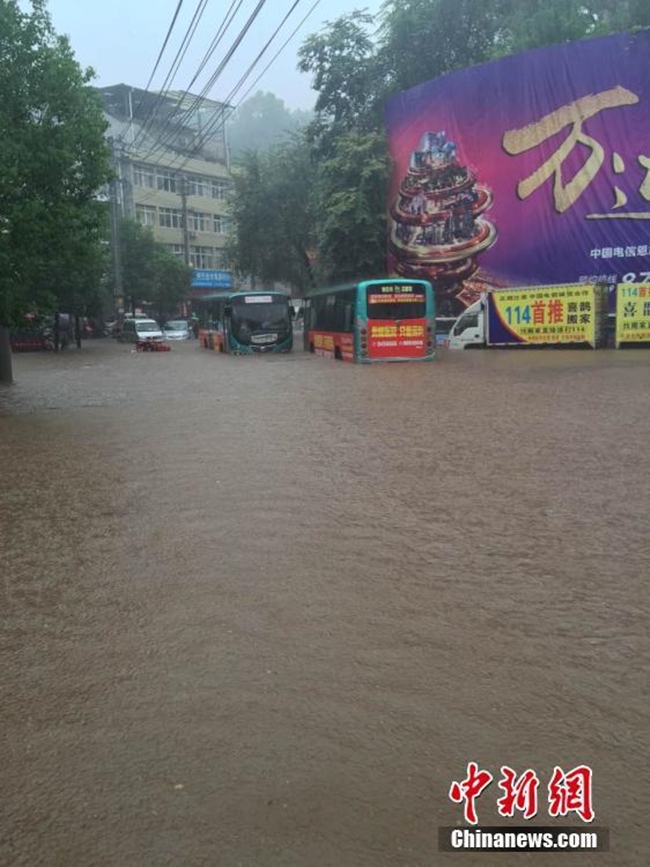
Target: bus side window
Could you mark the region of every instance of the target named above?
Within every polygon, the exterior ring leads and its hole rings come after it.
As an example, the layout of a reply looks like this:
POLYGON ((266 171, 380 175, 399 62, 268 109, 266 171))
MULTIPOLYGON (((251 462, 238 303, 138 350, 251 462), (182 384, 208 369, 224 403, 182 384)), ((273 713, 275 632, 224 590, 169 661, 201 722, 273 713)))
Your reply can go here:
POLYGON ((309 328, 322 328, 322 323, 321 321, 323 309, 323 298, 315 298, 311 303, 311 308, 309 312, 309 328))
POLYGON ((327 331, 336 331, 336 295, 328 295, 325 300, 325 304, 323 329, 327 331))
POLYGON ((345 303, 344 314, 344 319, 343 332, 352 332, 353 328, 353 306, 351 302, 345 303))

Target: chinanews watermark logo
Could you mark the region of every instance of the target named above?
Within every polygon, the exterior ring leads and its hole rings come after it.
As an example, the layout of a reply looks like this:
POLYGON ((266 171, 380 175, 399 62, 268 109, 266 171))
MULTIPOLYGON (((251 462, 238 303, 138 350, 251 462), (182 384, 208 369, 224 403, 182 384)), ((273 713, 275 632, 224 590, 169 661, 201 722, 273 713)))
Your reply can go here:
MULTIPOLYGON (((451 783, 448 796, 452 802, 462 806, 466 827, 443 827, 439 829, 439 850, 448 852, 461 851, 547 851, 551 850, 572 851, 609 851, 609 829, 592 825, 595 818, 593 803, 592 769, 586 765, 579 765, 569 770, 556 766, 546 786, 546 804, 548 815, 552 818, 574 817, 589 826, 589 831, 583 826, 493 826, 480 828, 477 801, 495 780, 489 770, 480 769, 477 762, 469 761, 465 778, 451 783)), ((532 768, 519 772, 504 764, 500 769, 498 787, 502 793, 496 802, 498 813, 503 818, 520 818, 528 822, 538 815, 540 798, 540 778, 532 768)))

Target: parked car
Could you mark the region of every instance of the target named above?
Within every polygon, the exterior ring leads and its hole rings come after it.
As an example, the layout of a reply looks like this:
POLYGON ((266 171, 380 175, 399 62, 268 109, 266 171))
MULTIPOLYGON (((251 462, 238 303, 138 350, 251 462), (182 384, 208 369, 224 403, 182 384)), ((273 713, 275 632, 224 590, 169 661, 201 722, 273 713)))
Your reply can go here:
POLYGON ((191 338, 192 334, 189 324, 186 320, 170 320, 164 324, 163 329, 164 336, 166 340, 187 340, 191 338))
POLYGON ((146 340, 162 341, 165 339, 161 328, 155 320, 143 318, 130 318, 123 321, 119 339, 124 342, 131 342, 135 343, 146 340))

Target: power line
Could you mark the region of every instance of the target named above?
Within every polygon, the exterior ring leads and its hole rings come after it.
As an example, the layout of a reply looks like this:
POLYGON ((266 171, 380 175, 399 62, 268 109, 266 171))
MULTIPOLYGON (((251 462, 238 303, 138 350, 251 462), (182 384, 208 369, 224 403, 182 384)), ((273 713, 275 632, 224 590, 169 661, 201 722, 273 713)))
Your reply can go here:
MULTIPOLYGON (((152 72, 144 90, 146 94, 155 74, 168 42, 174 27, 184 0, 179 0, 170 25, 168 29, 161 49, 159 53, 152 72)), ((123 125, 120 135, 123 136, 126 129, 130 124, 132 131, 133 115, 133 109, 130 105, 130 114, 129 121, 123 125)), ((138 104, 138 109, 142 104, 144 93, 138 104)))
POLYGON ((235 110, 241 105, 251 91, 275 61, 277 58, 310 16, 318 5, 320 4, 321 0, 315 0, 312 6, 294 30, 258 76, 234 107, 235 110))
MULTIPOLYGON (((231 98, 238 92, 275 39, 277 35, 302 0, 294 0, 293 4, 271 36, 226 99, 226 105, 230 102, 231 98)), ((201 150, 209 136, 216 132, 217 125, 224 116, 226 110, 222 109, 208 124, 205 131, 202 131, 200 140, 193 150, 193 154, 201 150)), ((255 80, 254 85, 275 60, 318 5, 321 0, 317 0, 310 9, 266 67, 263 73, 255 80)), ((173 138, 173 131, 160 140, 159 144, 150 151, 147 157, 173 138)), ((203 94, 211 87, 221 71, 222 64, 216 71, 203 89, 203 94)), ((193 105, 197 105, 204 97, 200 96, 193 105)))
POLYGON ((245 0, 233 0, 224 20, 202 60, 197 71, 186 89, 189 91, 207 64, 209 60, 219 44, 242 5, 245 0), (230 13, 237 1, 237 5, 231 15, 230 13), (229 20, 225 20, 230 16, 229 20))
MULTIPOLYGON (((311 7, 268 63, 239 100, 233 108, 233 110, 237 109, 283 51, 296 34, 312 14, 322 0, 315 0, 311 7)), ((194 155, 201 149, 207 136, 215 133, 217 124, 223 119, 226 109, 230 106, 225 106, 207 127, 202 140, 189 156, 179 155, 163 167, 179 173, 194 155), (173 165, 178 159, 183 160, 177 167, 173 165)), ((290 11, 276 30, 271 38, 227 97, 228 101, 241 87, 261 58, 289 16, 301 0, 296 0, 290 11)), ((156 193, 150 193, 137 204, 145 204, 156 193)), ((158 148, 155 148, 139 160, 143 162, 158 148)))
POLYGON ((179 0, 171 23, 162 46, 150 77, 144 91, 148 91, 157 70, 170 37, 184 0, 179 0))
MULTIPOLYGON (((273 34, 235 86, 226 99, 228 104, 232 97, 239 91, 278 33, 301 0, 295 0, 291 8, 273 34)), ((316 0, 308 12, 264 69, 239 101, 232 109, 235 110, 268 69, 318 5, 321 0, 316 0)), ((217 118, 209 123, 203 135, 203 139, 196 147, 194 152, 198 152, 205 142, 206 138, 214 132, 217 124, 225 114, 223 110, 217 118)))
MULTIPOLYGON (((198 109, 231 59, 265 4, 267 0, 258 0, 258 3, 217 68, 203 88, 200 93, 188 107, 186 111, 188 114, 198 109)), ((147 158, 173 140, 176 130, 171 129, 162 134, 161 138, 157 141, 147 155, 147 158)), ((181 123, 177 127, 182 128, 181 123)))
MULTIPOLYGON (((229 9, 223 19, 211 44, 205 54, 198 69, 184 93, 187 94, 223 38, 228 30, 234 18, 242 4, 244 0, 233 0, 229 9)), ((179 112, 182 101, 181 97, 176 103, 171 113, 166 119, 166 123, 170 125, 179 112)), ((171 135, 174 136, 169 129, 162 132, 161 138, 154 142, 149 153, 155 152, 157 145, 171 135)), ((182 129, 182 122, 176 125, 178 129, 182 129)), ((187 111, 191 111, 194 106, 192 105, 187 111)))
POLYGON ((136 144, 139 137, 145 133, 147 126, 151 124, 157 111, 165 99, 180 65, 185 56, 207 6, 209 0, 198 0, 196 9, 165 79, 156 99, 152 105, 144 121, 140 131, 134 143, 136 144))

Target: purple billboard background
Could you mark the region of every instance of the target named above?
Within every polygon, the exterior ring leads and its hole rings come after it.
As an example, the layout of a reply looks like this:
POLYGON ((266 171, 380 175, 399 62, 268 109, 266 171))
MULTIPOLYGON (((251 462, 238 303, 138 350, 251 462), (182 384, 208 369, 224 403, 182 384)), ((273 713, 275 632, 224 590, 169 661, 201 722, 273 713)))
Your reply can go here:
MULTIPOLYGON (((387 101, 386 122, 394 170, 389 196, 393 232, 403 210, 396 214, 397 202, 404 204, 404 181, 425 133, 445 133, 445 140, 456 144, 455 158, 491 195, 482 216, 495 230, 488 246, 473 256, 478 273, 495 286, 559 283, 606 277, 610 283, 625 279, 649 280, 641 275, 650 270, 650 32, 627 34, 544 48, 467 69, 424 83, 387 101), (578 195, 572 203, 563 205, 554 192, 556 177, 552 173, 525 197, 518 195, 517 185, 531 176, 566 143, 574 129, 589 139, 574 144, 561 161, 559 182, 564 188, 586 164, 592 166, 588 182, 577 182, 578 195), (562 121, 539 132, 534 145, 515 154, 505 151, 504 134, 514 134, 565 108, 562 121), (584 101, 610 91, 612 107, 602 108, 573 127, 579 108, 592 104, 584 101), (603 215, 607 218, 588 219, 586 215, 603 215), (633 218, 610 215, 635 214, 633 218)), ((450 241, 449 235, 436 247, 431 238, 409 241, 421 229, 409 228, 405 243, 422 261, 427 259, 434 279, 437 267, 431 263, 450 241)), ((409 253, 393 244, 389 252, 389 271, 396 274, 409 253)), ((457 282, 452 291, 457 292, 463 285, 457 282)))

